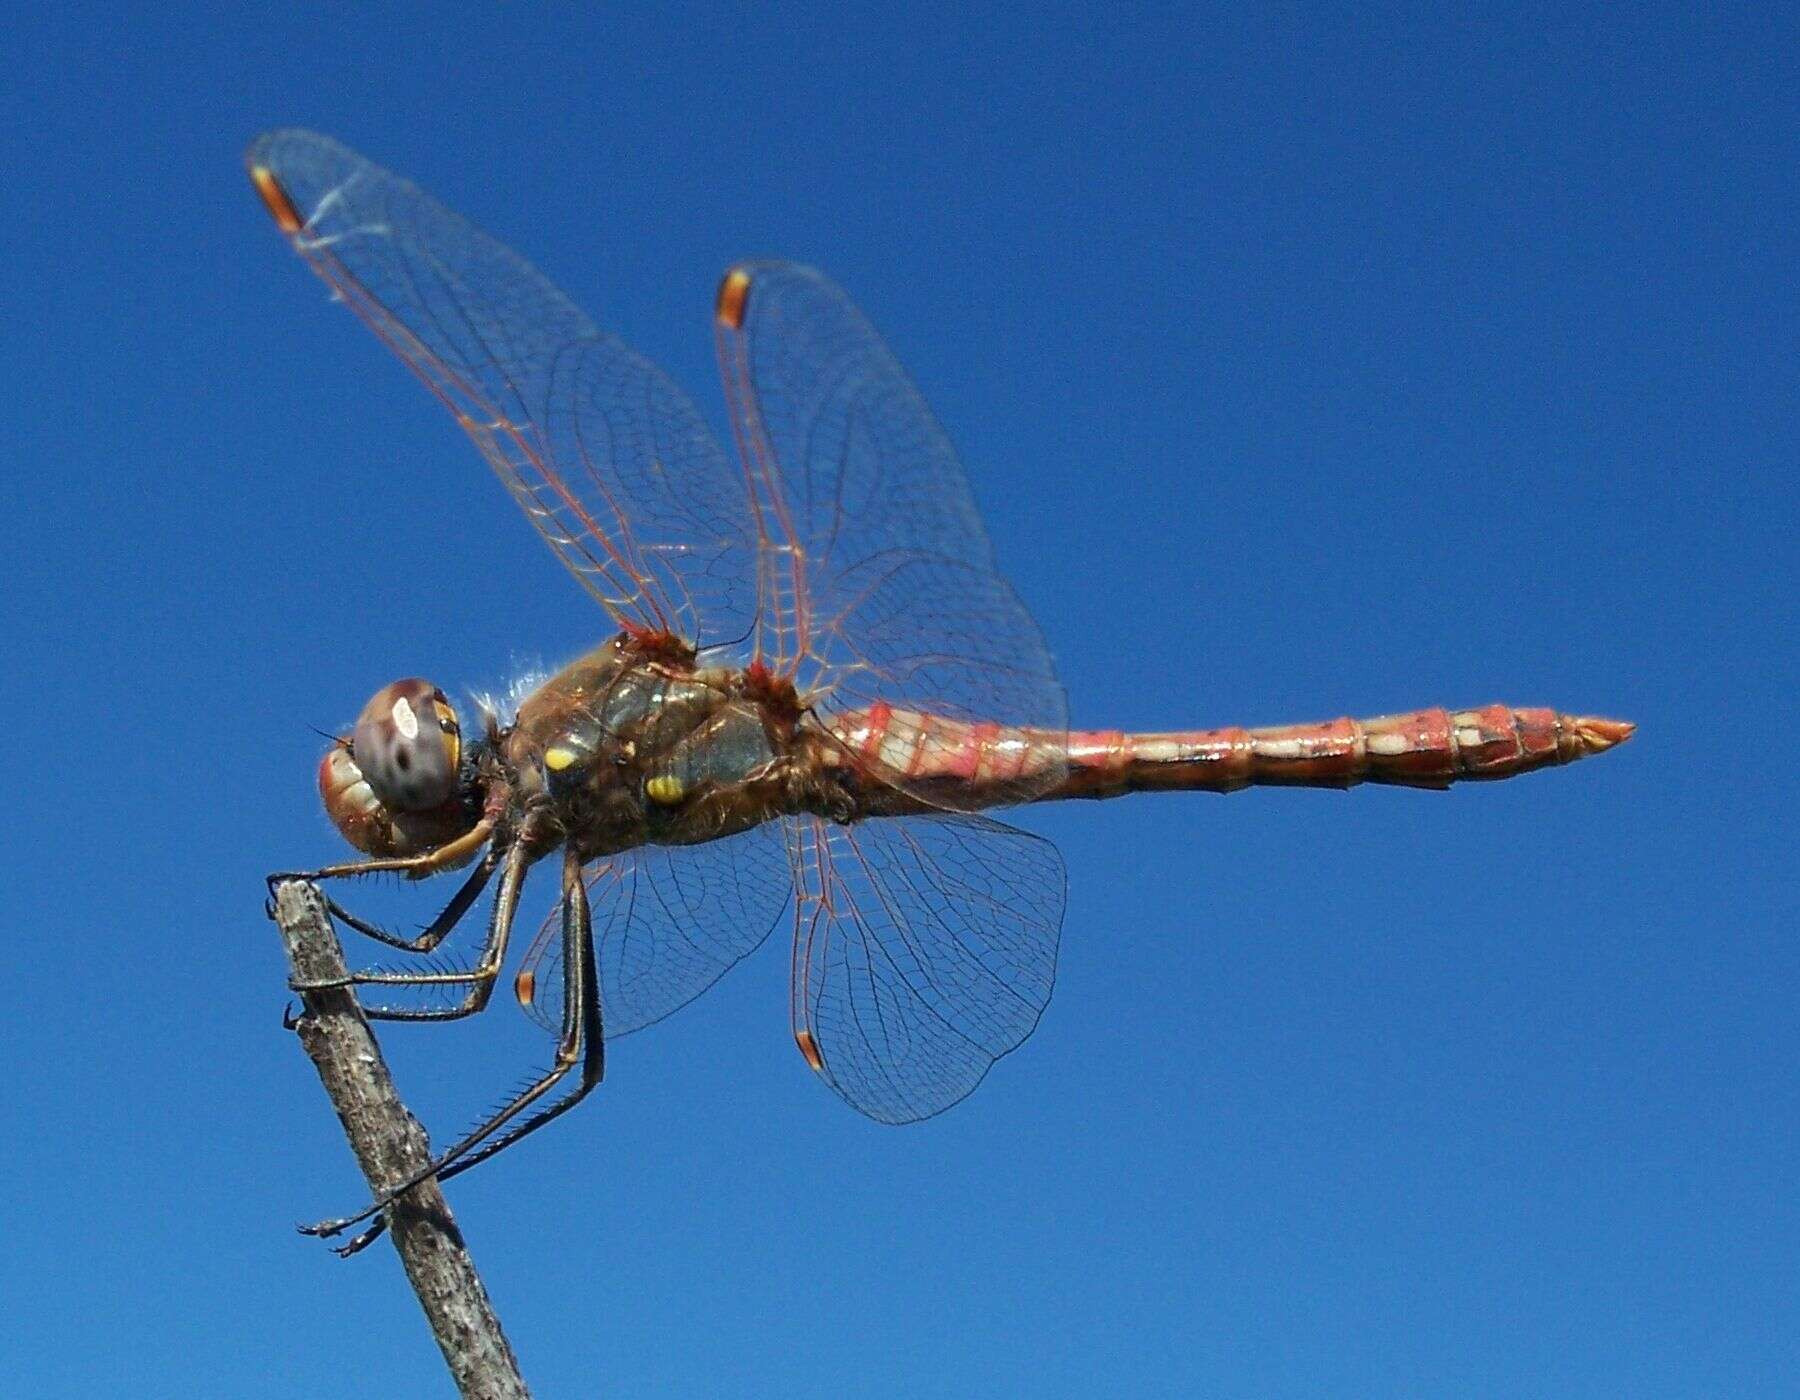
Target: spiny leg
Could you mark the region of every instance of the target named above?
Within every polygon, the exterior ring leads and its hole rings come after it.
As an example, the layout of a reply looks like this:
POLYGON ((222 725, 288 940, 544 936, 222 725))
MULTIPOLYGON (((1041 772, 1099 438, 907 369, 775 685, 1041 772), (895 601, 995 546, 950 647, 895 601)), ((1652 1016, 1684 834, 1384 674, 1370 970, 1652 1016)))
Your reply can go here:
MULTIPOLYGON (((589 903, 579 861, 572 851, 565 851, 562 897, 564 977, 563 1025, 553 1067, 509 1103, 426 1166, 352 1216, 301 1227, 302 1233, 329 1238, 383 1210, 409 1189, 432 1176, 448 1179, 479 1164, 569 1110, 603 1080, 604 1036, 589 903), (567 1095, 534 1113, 492 1142, 485 1141, 521 1112, 548 1094, 578 1062, 582 1068, 579 1083, 567 1095)), ((385 1230, 385 1221, 378 1221, 336 1251, 346 1257, 361 1250, 385 1230)))
POLYGON ((327 896, 326 905, 333 918, 364 935, 407 952, 429 952, 445 939, 477 899, 498 862, 498 853, 490 842, 493 829, 491 821, 484 820, 463 837, 418 856, 375 859, 335 864, 310 871, 274 872, 265 878, 272 895, 275 884, 293 879, 310 883, 384 873, 398 874, 409 879, 422 879, 454 868, 485 844, 487 848, 480 863, 442 912, 421 932, 411 938, 396 934, 350 913, 327 896))
MULTIPOLYGON (((492 821, 484 820, 463 837, 418 856, 381 858, 335 864, 308 871, 274 872, 265 878, 271 890, 282 881, 299 880, 311 883, 391 872, 416 881, 454 868, 492 838, 492 821)), ((327 907, 333 917, 366 936, 407 951, 429 951, 447 935, 478 896, 498 859, 491 844, 480 865, 442 913, 420 934, 410 938, 389 932, 350 913, 335 901, 327 898, 327 907)))
POLYGON ((457 926, 482 893, 499 862, 499 852, 491 845, 462 886, 436 918, 415 936, 410 938, 394 934, 347 911, 333 899, 326 897, 326 906, 332 917, 341 924, 382 943, 411 953, 428 953, 434 950, 457 926))
MULTIPOLYGON (((429 1008, 363 1007, 370 1019, 405 1021, 440 1021, 458 1019, 481 1012, 487 1004, 504 959, 517 908, 520 890, 531 860, 523 843, 516 843, 508 848, 487 934, 473 969, 409 973, 371 969, 353 973, 342 982, 293 986, 296 991, 318 990, 328 986, 382 986, 405 987, 457 986, 466 988, 461 998, 450 1006, 429 1008)), ((488 879, 479 869, 451 903, 447 915, 460 903, 465 910, 488 879)))

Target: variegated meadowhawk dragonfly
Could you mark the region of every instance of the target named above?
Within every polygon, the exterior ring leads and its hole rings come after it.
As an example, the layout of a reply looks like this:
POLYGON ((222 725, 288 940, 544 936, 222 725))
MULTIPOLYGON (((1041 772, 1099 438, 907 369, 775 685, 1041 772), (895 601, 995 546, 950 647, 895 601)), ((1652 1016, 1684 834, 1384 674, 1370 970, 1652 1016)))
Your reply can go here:
MULTIPOLYGON (((356 973, 358 988, 437 987, 445 1004, 422 1009, 370 1005, 371 1016, 443 1020, 483 1010, 501 971, 527 871, 560 850, 561 900, 522 960, 516 996, 558 1036, 555 1064, 516 1099, 443 1152, 423 1176, 463 1171, 566 1110, 601 1079, 603 1037, 649 1025, 703 992, 792 911, 791 1031, 808 1064, 855 1109, 886 1123, 920 1120, 957 1102, 1033 1030, 1050 996, 1064 901, 1064 864, 1050 843, 980 814, 991 807, 1153 790, 1231 791, 1254 784, 1343 787, 1366 781, 1427 788, 1509 776, 1603 752, 1631 734, 1629 723, 1500 705, 1285 727, 1148 734, 1068 730, 1064 696, 1038 626, 1000 574, 952 446, 894 357, 846 296, 815 270, 774 262, 731 268, 718 291, 713 328, 737 450, 734 462, 667 376, 596 325, 530 265, 416 188, 323 136, 288 130, 259 139, 247 156, 254 184, 296 253, 453 414, 557 556, 611 619, 608 639, 543 683, 505 719, 490 709, 467 737, 443 691, 419 678, 384 686, 322 760, 318 783, 331 820, 365 859, 305 873, 316 880, 388 871, 421 878, 473 863, 462 889, 417 937, 399 936, 330 904, 341 921, 409 953, 435 949, 498 876, 486 936, 472 968, 356 973)), ((403 1186, 356 1215, 310 1228, 331 1235, 378 1212, 403 1186)))

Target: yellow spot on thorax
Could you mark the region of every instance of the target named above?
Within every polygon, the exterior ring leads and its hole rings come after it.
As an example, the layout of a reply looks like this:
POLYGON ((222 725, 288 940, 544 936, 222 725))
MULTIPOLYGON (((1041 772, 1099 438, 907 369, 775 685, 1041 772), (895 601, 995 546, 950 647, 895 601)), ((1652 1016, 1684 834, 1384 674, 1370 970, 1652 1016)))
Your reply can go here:
POLYGON ((560 772, 569 767, 576 762, 577 756, 575 752, 569 749, 560 747, 552 747, 545 751, 544 760, 546 767, 555 772, 560 772))
POLYGON ((679 779, 671 775, 664 774, 650 778, 645 785, 646 794, 653 801, 663 805, 670 805, 680 801, 684 793, 683 785, 679 779))

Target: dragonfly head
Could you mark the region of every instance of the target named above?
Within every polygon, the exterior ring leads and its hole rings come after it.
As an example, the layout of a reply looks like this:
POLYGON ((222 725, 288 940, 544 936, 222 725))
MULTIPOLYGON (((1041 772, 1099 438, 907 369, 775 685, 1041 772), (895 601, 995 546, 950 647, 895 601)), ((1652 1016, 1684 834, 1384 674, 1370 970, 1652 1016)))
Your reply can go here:
POLYGON ((480 819, 480 788, 466 757, 456 713, 440 689, 420 678, 407 678, 382 687, 365 705, 351 735, 337 740, 321 761, 318 776, 321 798, 334 825, 352 846, 373 857, 402 857, 422 854, 467 834, 480 819))

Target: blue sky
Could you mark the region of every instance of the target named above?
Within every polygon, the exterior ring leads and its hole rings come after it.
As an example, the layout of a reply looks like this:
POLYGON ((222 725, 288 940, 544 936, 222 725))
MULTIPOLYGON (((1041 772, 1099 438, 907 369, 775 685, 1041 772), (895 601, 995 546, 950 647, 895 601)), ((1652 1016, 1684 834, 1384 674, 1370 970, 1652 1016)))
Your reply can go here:
MULTIPOLYGON (((240 149, 267 126, 313 125, 415 178, 522 251, 721 415, 706 320, 718 271, 742 255, 784 255, 828 268, 879 324, 958 442, 1003 565, 1048 632, 1079 724, 1171 729, 1504 700, 1635 718, 1639 738, 1605 760, 1490 788, 1132 799, 1025 815, 1064 849, 1072 885, 1057 992, 1037 1035, 960 1108, 915 1129, 877 1128, 812 1081, 785 1032, 785 958, 766 949, 680 1017, 615 1047, 605 1088, 577 1115, 450 1188, 453 1204, 540 1395, 1753 1395, 1800 1387, 1792 753, 1796 561, 1794 27, 1784 19, 1507 7, 1506 18, 1232 7, 1226 16, 1067 7, 974 21, 963 8, 691 7, 678 19, 600 7, 330 5, 38 10, 15 34, 0 120, 7 137, 3 671, 15 736, 4 867, 11 974, 0 997, 8 1150, 0 1156, 0 1340, 10 1393, 52 1396, 443 1394, 448 1383, 390 1250, 341 1264, 289 1226, 361 1204, 364 1190, 307 1063, 279 1026, 284 973, 259 876, 337 852, 311 788, 318 739, 394 675, 424 673, 460 693, 596 641, 605 621, 541 548, 464 440, 284 249, 241 175, 240 149)), ((442 1137, 534 1064, 526 1023, 501 1001, 474 1024, 383 1037, 403 1089, 442 1137)))

